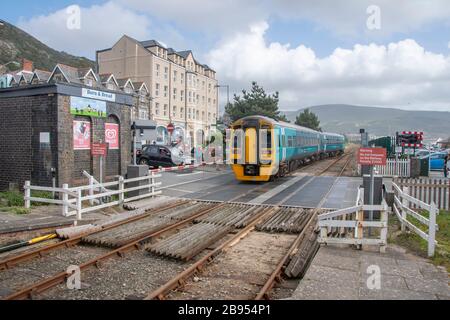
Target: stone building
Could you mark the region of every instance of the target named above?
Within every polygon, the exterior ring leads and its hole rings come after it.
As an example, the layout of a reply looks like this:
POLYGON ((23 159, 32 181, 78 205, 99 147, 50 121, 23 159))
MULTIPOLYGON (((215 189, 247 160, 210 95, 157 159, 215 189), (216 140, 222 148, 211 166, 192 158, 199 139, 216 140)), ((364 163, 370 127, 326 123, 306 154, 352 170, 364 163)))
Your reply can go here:
POLYGON ((128 36, 123 36, 118 42, 108 49, 97 51, 97 71, 101 74, 113 74, 119 79, 131 79, 132 82, 145 83, 150 93, 150 107, 149 118, 157 122, 158 143, 168 144, 170 138, 166 128, 169 123, 174 124, 175 130, 171 137, 174 141, 180 136, 189 136, 192 143, 201 143, 204 136, 215 130, 218 113, 218 95, 216 73, 208 66, 197 61, 191 51, 177 51, 171 48, 167 48, 155 40, 144 41, 140 42, 128 36))

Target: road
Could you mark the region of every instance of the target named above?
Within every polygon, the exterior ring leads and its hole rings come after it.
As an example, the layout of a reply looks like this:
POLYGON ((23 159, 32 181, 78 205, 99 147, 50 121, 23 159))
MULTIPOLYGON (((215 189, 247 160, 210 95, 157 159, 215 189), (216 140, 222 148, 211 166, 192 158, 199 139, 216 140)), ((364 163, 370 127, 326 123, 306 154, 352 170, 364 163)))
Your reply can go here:
POLYGON ((360 178, 323 176, 316 177, 306 172, 299 173, 279 179, 273 182, 261 183, 240 182, 235 179, 231 170, 227 168, 216 171, 210 169, 209 171, 196 170, 187 172, 164 172, 161 177, 163 194, 169 196, 203 200, 230 201, 249 203, 279 204, 311 208, 315 208, 327 193, 332 185, 332 189, 324 203, 323 208, 332 209, 337 209, 351 206, 355 203, 358 186, 362 183, 360 178))

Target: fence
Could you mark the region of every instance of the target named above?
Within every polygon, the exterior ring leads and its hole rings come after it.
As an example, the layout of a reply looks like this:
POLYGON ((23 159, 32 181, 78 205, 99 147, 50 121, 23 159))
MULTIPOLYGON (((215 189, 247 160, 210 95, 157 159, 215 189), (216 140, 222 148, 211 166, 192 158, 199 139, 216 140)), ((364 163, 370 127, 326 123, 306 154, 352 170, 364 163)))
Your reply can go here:
POLYGON ((69 188, 68 184, 64 184, 62 188, 32 186, 29 181, 25 181, 24 192, 25 207, 30 208, 32 202, 38 202, 62 205, 62 215, 67 216, 77 215, 77 219, 82 219, 82 214, 93 211, 156 195, 161 194, 161 191, 156 191, 156 187, 160 186, 162 182, 155 182, 155 179, 162 176, 151 172, 148 176, 126 179, 121 176, 115 181, 101 184, 91 177, 89 185, 69 188), (34 197, 30 196, 32 191, 44 191, 58 193, 60 199, 51 199, 34 197), (147 193, 129 197, 127 193, 148 189, 147 193), (112 198, 117 195, 117 200, 109 201, 105 203, 103 200, 108 197, 112 198), (125 187, 131 184, 139 184, 136 186, 125 187), (86 201, 89 201, 89 206, 84 205, 86 201))
MULTIPOLYGON (((410 177, 411 171, 411 163, 410 159, 394 160, 396 159, 387 159, 386 166, 375 166, 374 168, 377 174, 381 175, 385 177, 410 177)), ((361 174, 361 167, 362 166, 358 165, 358 173, 361 174)))
MULTIPOLYGON (((408 194, 417 199, 430 205, 433 202, 438 209, 445 210, 450 210, 450 180, 446 179, 432 178, 419 178, 415 179, 409 178, 396 178, 392 181, 403 190, 403 187, 406 187, 408 194)), ((413 203, 413 208, 418 208, 418 206, 413 203)))
POLYGON ((406 227, 428 242, 428 256, 430 257, 434 256, 435 248, 436 244, 435 235, 437 229, 436 216, 438 213, 438 209, 434 203, 428 204, 408 194, 408 187, 403 187, 403 191, 398 185, 393 182, 394 194, 394 202, 393 209, 401 224, 402 231, 406 231, 406 227), (427 226, 428 232, 425 232, 410 221, 408 220, 408 216, 413 216, 418 223, 427 226), (429 215, 429 219, 419 213, 411 209, 411 204, 413 204, 416 208, 428 211, 429 215))
POLYGON ((387 161, 386 166, 375 166, 375 170, 381 175, 387 177, 410 177, 411 169, 411 161, 408 159, 399 160, 391 159, 387 159, 387 161))
POLYGON ((364 205, 362 200, 363 188, 359 188, 356 205, 352 207, 318 215, 318 225, 320 229, 320 235, 318 239, 319 243, 328 244, 342 244, 365 245, 379 245, 382 252, 384 251, 387 243, 387 230, 388 226, 387 205, 385 201, 380 205, 364 205), (364 211, 380 211, 380 221, 364 221, 364 211), (372 236, 366 232, 363 228, 378 228, 379 232, 372 236))

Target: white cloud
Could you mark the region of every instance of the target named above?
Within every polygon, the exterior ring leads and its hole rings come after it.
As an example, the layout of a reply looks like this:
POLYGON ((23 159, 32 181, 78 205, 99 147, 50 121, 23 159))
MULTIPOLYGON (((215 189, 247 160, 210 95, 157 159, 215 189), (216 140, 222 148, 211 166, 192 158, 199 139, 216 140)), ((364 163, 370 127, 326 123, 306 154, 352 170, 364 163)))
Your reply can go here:
POLYGON ((313 50, 302 45, 295 48, 275 42, 267 43, 263 37, 269 25, 265 22, 252 25, 248 32, 241 32, 220 42, 207 56, 207 63, 217 70, 221 82, 232 85, 235 91, 249 87, 251 81, 257 81, 269 91, 279 91, 281 98, 280 105, 287 109, 296 109, 304 106, 333 103, 342 103, 402 107, 450 111, 450 57, 426 51, 415 40, 408 39, 385 46, 373 44, 367 45, 356 45, 350 49, 337 48, 331 55, 318 59, 313 50))
POLYGON ((158 0, 114 0, 122 5, 147 13, 161 20, 165 20, 192 31, 199 31, 205 34, 217 34, 217 32, 225 33, 245 28, 250 22, 268 18, 270 11, 266 3, 268 0, 216 0, 168 0, 164 1, 158 0))
POLYGON ((228 33, 238 31, 250 24, 271 18, 279 18, 298 21, 305 20, 314 22, 318 28, 325 29, 337 35, 344 36, 359 36, 370 35, 376 37, 384 36, 399 32, 407 32, 419 29, 429 24, 444 22, 450 22, 450 7, 447 0, 435 0, 431 1, 417 0, 341 0, 337 1, 323 0, 248 0, 244 1, 236 0, 223 0, 219 1, 203 0, 168 0, 164 1, 156 0, 114 0, 121 4, 150 14, 161 19, 165 19, 185 28, 205 33, 212 33, 217 32, 228 33), (379 7, 381 11, 381 29, 376 31, 369 31, 365 25, 368 18, 367 9, 371 4, 379 7))
POLYGON ((28 20, 20 20, 18 26, 36 37, 44 43, 55 49, 64 51, 72 54, 95 58, 95 51, 112 46, 123 34, 127 34, 138 39, 145 40, 149 37, 150 21, 145 15, 138 14, 133 11, 113 2, 107 2, 104 4, 81 8, 81 26, 80 30, 67 28, 67 20, 69 16, 65 9, 60 10, 46 15, 34 17, 28 20))

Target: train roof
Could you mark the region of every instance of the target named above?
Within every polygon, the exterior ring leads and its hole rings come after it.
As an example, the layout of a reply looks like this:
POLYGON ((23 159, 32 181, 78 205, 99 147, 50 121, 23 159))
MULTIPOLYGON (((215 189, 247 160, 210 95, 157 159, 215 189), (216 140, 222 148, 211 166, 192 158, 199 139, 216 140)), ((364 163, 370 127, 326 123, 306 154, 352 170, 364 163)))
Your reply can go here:
POLYGON ((312 129, 281 121, 277 121, 271 118, 264 116, 254 115, 256 116, 248 116, 235 121, 233 124, 240 121, 248 119, 261 119, 268 122, 281 125, 284 127, 286 127, 294 129, 300 129, 307 132, 316 133, 320 134, 321 132, 312 129))
POLYGON ((336 133, 327 132, 323 132, 320 134, 334 136, 338 136, 344 138, 344 136, 340 134, 336 133))

